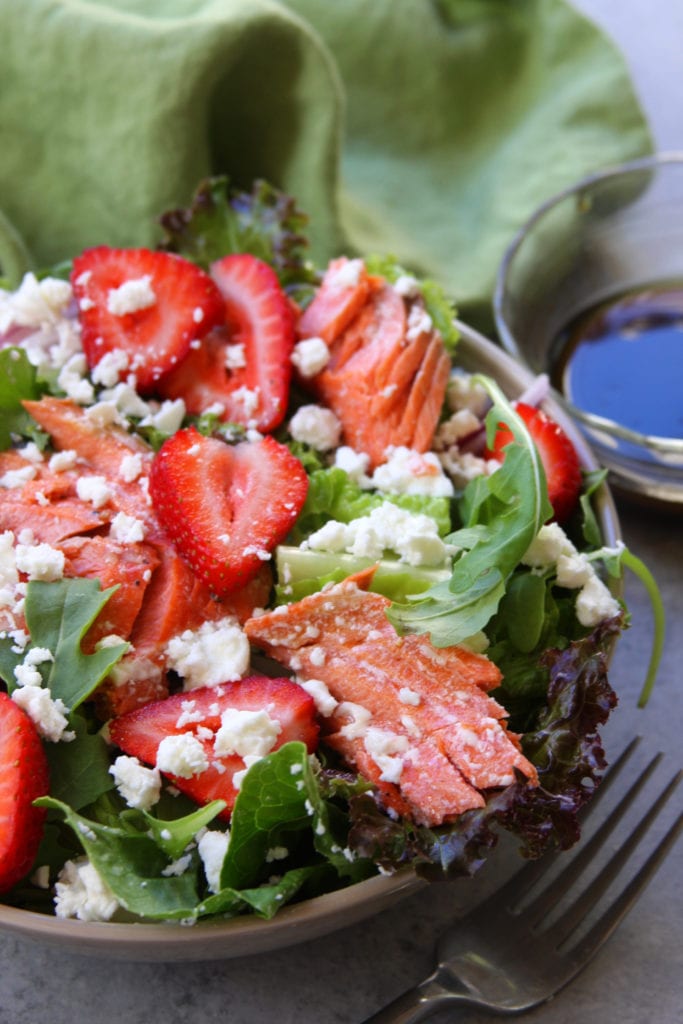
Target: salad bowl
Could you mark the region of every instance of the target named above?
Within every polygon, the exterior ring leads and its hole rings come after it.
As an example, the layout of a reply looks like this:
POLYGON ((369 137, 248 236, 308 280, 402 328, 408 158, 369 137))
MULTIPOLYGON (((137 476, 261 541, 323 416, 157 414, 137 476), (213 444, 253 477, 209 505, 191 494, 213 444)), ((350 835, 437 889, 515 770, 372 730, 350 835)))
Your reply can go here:
MULTIPOLYGON (((342 889, 311 898, 283 908, 274 918, 267 920, 250 917, 211 920, 188 926, 178 923, 91 922, 59 918, 0 904, 0 929, 72 952, 118 959, 141 961, 185 961, 218 959, 257 954, 311 940, 368 918, 429 884, 411 869, 403 869, 391 874, 380 874, 342 889)), ((469 372, 483 373, 494 379, 509 398, 513 399, 534 387, 535 377, 494 344, 463 323, 456 322, 460 333, 456 364, 469 372)), ((606 545, 615 546, 620 542, 620 528, 616 510, 608 488, 603 483, 594 496, 597 519, 606 545)), ((583 468, 589 472, 598 468, 592 452, 571 420, 555 401, 549 399, 544 406, 563 428, 574 444, 583 468)))

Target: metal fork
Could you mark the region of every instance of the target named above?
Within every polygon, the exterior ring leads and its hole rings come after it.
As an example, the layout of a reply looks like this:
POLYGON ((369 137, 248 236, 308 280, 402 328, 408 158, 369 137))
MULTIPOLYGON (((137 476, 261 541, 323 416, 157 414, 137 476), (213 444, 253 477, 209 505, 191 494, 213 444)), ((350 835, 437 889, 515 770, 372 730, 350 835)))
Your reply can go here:
MULTIPOLYGON (((413 1024, 445 1006, 472 1006, 498 1014, 514 1014, 531 1009, 552 998, 585 967, 639 897, 681 832, 683 813, 679 812, 670 828, 621 891, 603 907, 600 902, 615 879, 627 865, 680 782, 682 771, 672 777, 601 870, 584 887, 573 887, 579 877, 596 864, 601 849, 663 758, 658 753, 636 777, 620 800, 590 838, 584 838, 568 861, 569 854, 552 854, 527 864, 499 889, 450 927, 437 944, 437 968, 427 979, 366 1020, 363 1024, 413 1024), (547 882, 557 865, 566 865, 547 882)), ((636 737, 615 762, 592 799, 582 822, 601 819, 595 814, 639 744, 636 737)))

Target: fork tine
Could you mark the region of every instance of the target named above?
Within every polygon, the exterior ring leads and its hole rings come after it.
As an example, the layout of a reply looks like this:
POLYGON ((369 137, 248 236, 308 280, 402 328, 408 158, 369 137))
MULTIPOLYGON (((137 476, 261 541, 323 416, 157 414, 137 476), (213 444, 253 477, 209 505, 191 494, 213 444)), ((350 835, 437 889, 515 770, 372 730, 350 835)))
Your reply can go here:
POLYGON ((526 910, 534 927, 542 917, 557 904, 558 900, 567 892, 575 880, 594 860, 597 853, 624 815, 631 807, 637 794, 643 787, 662 758, 661 753, 654 756, 650 762, 632 784, 622 798, 589 841, 585 843, 563 870, 534 901, 526 910))
POLYGON ((654 821, 680 782, 683 772, 679 772, 671 780, 625 841, 592 882, 557 921, 544 933, 550 940, 555 940, 557 945, 566 944, 567 940, 578 927, 603 894, 640 843, 654 821))
MULTIPOLYGON (((494 893, 491 899, 509 908, 517 906, 536 883, 540 880, 547 869, 556 863, 557 851, 551 850, 539 858, 528 863, 518 871, 494 893)), ((635 736, 612 763, 589 802, 580 813, 581 824, 585 824, 609 790, 641 741, 641 736, 635 736)))
POLYGON ((583 962, 591 957, 610 936, 644 889, 665 858, 668 852, 677 840, 683 826, 683 813, 681 813, 638 872, 625 887, 619 896, 609 907, 584 938, 572 950, 572 955, 583 962))

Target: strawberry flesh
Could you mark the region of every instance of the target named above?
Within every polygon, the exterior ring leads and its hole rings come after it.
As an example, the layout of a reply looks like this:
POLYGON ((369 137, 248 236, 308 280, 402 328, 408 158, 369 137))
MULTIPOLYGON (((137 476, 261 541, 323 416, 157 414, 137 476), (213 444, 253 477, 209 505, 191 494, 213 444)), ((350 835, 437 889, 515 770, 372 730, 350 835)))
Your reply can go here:
POLYGON ((245 769, 245 760, 236 753, 217 755, 215 749, 215 736, 221 726, 221 716, 226 710, 253 711, 266 710, 269 717, 279 722, 280 730, 274 742, 273 751, 289 741, 302 741, 311 753, 317 748, 318 728, 313 700, 303 688, 289 679, 253 675, 237 681, 175 694, 163 700, 149 703, 110 722, 111 740, 126 753, 149 765, 155 765, 160 744, 165 737, 187 733, 193 733, 203 746, 209 766, 203 771, 188 778, 164 773, 179 790, 201 805, 216 799, 226 800, 227 806, 220 816, 229 819, 238 791, 233 781, 234 774, 245 769))
POLYGON ((291 305, 280 285, 276 273, 269 265, 252 255, 243 253, 229 255, 211 265, 210 272, 222 295, 226 311, 226 325, 206 336, 201 345, 191 349, 182 364, 161 382, 160 393, 167 398, 182 398, 189 413, 197 415, 216 403, 223 407, 222 420, 253 426, 262 432, 272 431, 281 423, 286 413, 292 369, 291 358, 295 340, 294 316, 291 305))
POLYGON ((177 432, 164 443, 152 463, 149 485, 153 506, 159 520, 181 556, 200 579, 219 597, 225 597, 254 579, 277 545, 283 541, 297 518, 306 497, 308 482, 304 468, 285 446, 268 436, 257 442, 242 442, 232 447, 221 440, 201 435, 193 426, 177 432))
POLYGON ((134 372, 139 392, 147 393, 187 355, 193 342, 224 321, 225 310, 220 293, 208 274, 192 263, 177 255, 144 249, 121 249, 99 246, 87 250, 74 260, 71 281, 79 309, 83 347, 90 370, 94 370, 106 354, 124 352, 128 358, 128 365, 119 371, 119 378, 134 372))
POLYGON ((29 872, 34 862, 42 836, 46 810, 33 806, 34 800, 48 793, 48 763, 38 732, 28 715, 5 692, 0 692, 0 893, 5 893, 29 872))
MULTIPOLYGON (((558 523, 566 522, 576 507, 582 484, 581 468, 577 452, 568 436, 558 424, 540 409, 524 403, 515 403, 515 410, 525 424, 538 450, 546 475, 549 500, 553 508, 554 518, 558 523)), ((496 433, 492 450, 487 451, 487 457, 504 461, 504 448, 514 439, 512 433, 504 424, 500 424, 496 433)))

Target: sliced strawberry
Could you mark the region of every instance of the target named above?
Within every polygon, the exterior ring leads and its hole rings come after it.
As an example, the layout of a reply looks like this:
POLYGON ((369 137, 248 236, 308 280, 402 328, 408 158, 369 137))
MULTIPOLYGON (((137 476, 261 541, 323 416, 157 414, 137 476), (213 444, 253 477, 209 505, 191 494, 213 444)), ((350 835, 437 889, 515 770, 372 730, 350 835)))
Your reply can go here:
POLYGON ((224 308, 219 291, 209 276, 197 266, 179 256, 145 249, 120 249, 101 246, 87 250, 74 260, 71 281, 79 307, 83 346, 90 369, 94 369, 107 353, 126 353, 128 366, 120 370, 120 377, 134 371, 139 391, 147 392, 186 355, 192 342, 223 322, 224 308))
POLYGON ((192 349, 179 367, 161 382, 159 391, 166 398, 182 398, 190 414, 198 414, 217 402, 223 406, 222 420, 253 426, 266 433, 281 424, 286 412, 292 368, 291 359, 295 338, 293 311, 275 272, 268 264, 249 254, 231 254, 212 264, 210 272, 225 301, 227 328, 208 335, 200 346, 192 349))
MULTIPOLYGON (((193 734, 203 748, 208 766, 196 774, 184 777, 164 772, 176 787, 198 803, 203 805, 215 799, 225 800, 228 806, 221 816, 228 819, 238 792, 233 780, 234 774, 246 768, 245 759, 224 741, 224 753, 220 752, 221 737, 215 738, 222 725, 222 715, 229 710, 263 712, 280 725, 277 735, 266 742, 265 746, 275 750, 287 742, 296 740, 305 743, 310 753, 316 749, 318 734, 314 701, 299 685, 288 679, 254 675, 237 681, 175 694, 161 701, 155 701, 110 722, 110 737, 124 752, 150 765, 156 765, 159 746, 164 738, 185 733, 193 734)), ((238 740, 234 745, 240 748, 243 741, 238 740)))
MULTIPOLYGON (((572 442, 559 425, 540 409, 523 403, 516 403, 515 410, 526 425, 537 447, 546 474, 549 499, 553 508, 555 520, 560 523, 566 522, 576 506, 581 488, 582 479, 579 459, 572 442)), ((513 440, 512 433, 501 423, 496 433, 492 451, 487 452, 488 457, 503 461, 505 447, 513 440)))
POLYGON ((38 732, 28 715, 5 692, 0 692, 0 893, 6 892, 26 875, 32 866, 42 837, 45 810, 33 806, 34 800, 48 793, 48 764, 38 732))
POLYGON ((268 436, 257 442, 243 442, 233 447, 216 438, 207 438, 191 427, 176 433, 164 443, 154 459, 150 474, 150 495, 158 518, 180 554, 197 576, 218 596, 225 596, 244 586, 255 577, 276 546, 285 538, 297 518, 306 497, 308 482, 304 467, 285 447, 268 436))

